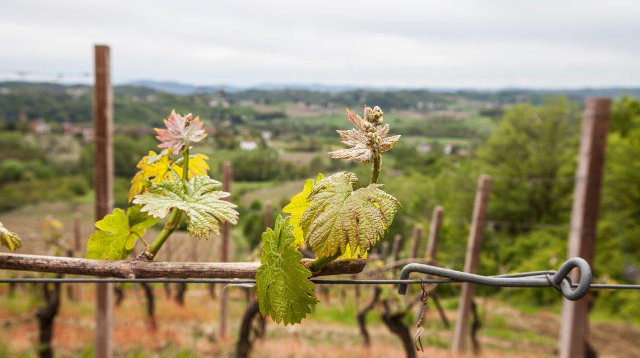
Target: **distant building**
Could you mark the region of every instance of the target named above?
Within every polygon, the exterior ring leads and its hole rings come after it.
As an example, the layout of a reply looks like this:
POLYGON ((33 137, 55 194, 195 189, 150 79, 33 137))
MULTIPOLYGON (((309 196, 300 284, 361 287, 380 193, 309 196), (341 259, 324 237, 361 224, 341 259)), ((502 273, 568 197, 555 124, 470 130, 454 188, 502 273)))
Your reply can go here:
POLYGON ((67 135, 75 135, 81 133, 81 128, 72 123, 68 122, 64 122, 61 126, 64 134, 67 135))
POLYGON ((228 108, 230 105, 230 104, 226 99, 216 98, 212 98, 208 103, 209 106, 213 108, 218 107, 228 108))
POLYGON ((75 99, 77 99, 81 97, 87 93, 89 89, 85 88, 67 88, 65 91, 66 94, 75 99))
POLYGON ((446 155, 451 155, 455 153, 456 149, 456 148, 455 144, 451 143, 447 143, 444 145, 443 152, 446 155))
POLYGON ((270 131, 262 131, 261 134, 262 139, 266 141, 269 141, 272 137, 272 132, 270 131))
POLYGON ((84 127, 86 128, 82 128, 82 138, 85 143, 90 142, 92 142, 94 139, 94 131, 93 127, 84 127))
POLYGON ((256 141, 250 140, 241 140, 239 144, 240 149, 244 150, 248 150, 248 151, 252 150, 256 150, 258 148, 258 144, 256 141))
POLYGON ((421 143, 417 145, 416 146, 416 151, 423 154, 431 152, 433 149, 433 148, 432 144, 428 143, 421 143))
POLYGON ((256 104, 257 103, 253 100, 241 100, 237 103, 242 106, 255 106, 256 104))
POLYGON ((30 126, 32 132, 38 134, 45 134, 50 133, 52 127, 48 124, 42 119, 36 119, 38 120, 31 121, 30 126))

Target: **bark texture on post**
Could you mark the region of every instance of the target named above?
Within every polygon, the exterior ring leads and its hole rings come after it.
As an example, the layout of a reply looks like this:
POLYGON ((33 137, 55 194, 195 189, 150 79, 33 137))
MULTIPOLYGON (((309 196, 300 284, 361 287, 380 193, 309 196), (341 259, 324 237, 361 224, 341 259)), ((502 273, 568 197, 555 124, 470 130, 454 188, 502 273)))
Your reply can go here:
POLYGON ((444 210, 442 206, 436 206, 433 210, 432 217, 427 245, 426 256, 427 260, 435 261, 437 260, 438 240, 440 234, 440 230, 442 225, 443 214, 444 210))
MULTIPOLYGON (((429 233, 425 258, 427 263, 432 264, 438 263, 437 262, 438 241, 442 224, 444 210, 442 206, 435 206, 433 210, 429 233)), ((450 323, 436 293, 432 291, 431 298, 437 310, 445 328, 449 329, 450 323)))
MULTIPOLYGON (((221 293, 220 298, 219 332, 220 338, 226 338, 227 332, 227 297, 226 290, 221 293)), ((229 257, 230 227, 229 223, 225 221, 222 227, 222 237, 220 262, 229 262, 229 257)), ((232 167, 230 162, 225 162, 223 165, 223 190, 227 192, 231 193, 232 167)), ((224 200, 231 200, 231 196, 230 196, 224 200)))
MULTIPOLYGON (((403 239, 402 235, 398 234, 397 233, 394 237, 393 241, 391 257, 391 263, 394 264, 399 260, 399 257, 403 239)), ((397 270, 396 266, 393 266, 392 271, 394 275, 397 270)))
POLYGON ((381 250, 380 257, 383 262, 386 262, 388 254, 389 248, 389 244, 386 240, 385 242, 383 242, 381 246, 381 250))
MULTIPOLYGON (((574 192, 568 250, 568 257, 579 256, 592 265, 595 251, 597 222, 599 209, 602 176, 607 134, 609 129, 611 100, 607 98, 589 98, 586 102, 585 110, 583 116, 578 163, 574 192)), ((560 336, 560 347, 559 356, 563 358, 576 357, 584 357, 588 330, 588 310, 589 300, 588 296, 577 301, 563 300, 562 321, 560 336)), ((576 272, 572 272, 570 276, 574 283, 579 279, 576 272)))
POLYGON ((422 234, 422 228, 419 226, 415 226, 413 232, 413 240, 411 250, 409 257, 410 258, 414 258, 418 257, 418 252, 421 240, 422 234))
MULTIPOLYGON (((82 249, 82 241, 81 222, 82 214, 79 212, 75 212, 73 219, 73 225, 74 229, 73 234, 73 242, 68 244, 67 257, 79 257, 83 256, 82 249)), ((72 301, 81 301, 81 285, 66 285, 67 297, 72 301)))
MULTIPOLYGON (((113 209, 113 153, 112 143, 113 121, 113 96, 110 73, 110 50, 108 46, 96 45, 94 49, 95 70, 93 114, 94 136, 94 178, 95 212, 96 221, 101 219, 113 209)), ((96 287, 96 318, 95 341, 95 357, 100 358, 112 358, 112 341, 113 299, 113 285, 109 283, 98 283, 96 287)))
MULTIPOLYGON (((464 271, 470 273, 476 273, 480 249, 482 242, 491 183, 491 177, 487 175, 481 175, 478 182, 474 206, 472 222, 466 255, 465 262, 464 271)), ((470 283, 462 283, 458 311, 458 316, 454 333, 452 348, 453 355, 455 355, 464 351, 466 347, 466 343, 469 321, 469 317, 474 291, 474 285, 470 283)))

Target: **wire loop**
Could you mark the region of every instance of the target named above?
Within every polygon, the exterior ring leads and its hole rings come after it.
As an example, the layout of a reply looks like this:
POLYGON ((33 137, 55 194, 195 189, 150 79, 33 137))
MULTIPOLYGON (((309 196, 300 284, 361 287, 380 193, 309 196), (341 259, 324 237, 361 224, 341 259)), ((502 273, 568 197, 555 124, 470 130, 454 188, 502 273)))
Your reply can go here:
MULTIPOLYGON (((459 282, 465 282, 490 286, 501 287, 553 287, 560 291, 564 297, 570 300, 577 300, 581 298, 586 294, 590 287, 592 279, 592 272, 588 263, 583 259, 578 257, 574 257, 565 262, 558 271, 534 272, 495 276, 485 276, 458 271, 434 266, 414 263, 404 266, 401 272, 400 279, 404 280, 408 279, 410 272, 416 272, 446 278, 459 282), (578 268, 580 272, 580 281, 578 285, 574 286, 568 276, 574 268, 578 268)), ((406 294, 407 288, 407 284, 401 282, 398 286, 398 293, 402 295, 406 294)))
POLYGON ((585 260, 579 257, 573 257, 564 263, 556 273, 552 277, 551 281, 555 283, 554 287, 560 286, 560 290, 565 298, 575 301, 583 297, 589 290, 592 280, 592 273, 591 268, 585 260), (574 268, 578 268, 580 272, 580 280, 578 286, 574 289, 571 281, 568 275, 574 268))

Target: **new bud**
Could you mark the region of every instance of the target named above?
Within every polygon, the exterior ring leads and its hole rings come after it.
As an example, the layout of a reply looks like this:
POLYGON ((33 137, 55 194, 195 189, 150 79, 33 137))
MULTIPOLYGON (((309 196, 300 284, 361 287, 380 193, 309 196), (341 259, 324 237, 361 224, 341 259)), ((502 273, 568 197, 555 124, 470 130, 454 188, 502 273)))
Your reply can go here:
POLYGON ((383 111, 379 108, 381 107, 376 106, 372 109, 371 107, 365 106, 364 110, 365 120, 376 125, 378 125, 382 124, 383 120, 383 111))

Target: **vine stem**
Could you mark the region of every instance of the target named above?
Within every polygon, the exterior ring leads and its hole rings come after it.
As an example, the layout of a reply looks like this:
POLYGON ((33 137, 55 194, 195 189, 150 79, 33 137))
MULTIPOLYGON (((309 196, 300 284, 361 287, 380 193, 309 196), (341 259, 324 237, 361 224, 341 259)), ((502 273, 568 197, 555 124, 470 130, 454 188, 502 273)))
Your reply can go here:
POLYGON ((373 156, 373 160, 371 173, 370 184, 372 184, 377 183, 379 174, 380 172, 381 156, 379 152, 379 150, 374 150, 373 156))
POLYGON ((312 272, 317 272, 325 266, 335 260, 341 255, 341 251, 337 251, 334 255, 326 257, 321 257, 316 259, 310 263, 309 268, 312 272))
MULTIPOLYGON (((145 257, 150 260, 152 260, 171 234, 179 227, 181 216, 182 218, 182 210, 175 208, 173 208, 169 218, 161 231, 148 248, 141 256, 145 257)), ((186 144, 183 153, 183 169, 182 178, 183 184, 186 188, 188 180, 189 160, 189 149, 188 144, 186 144)))

